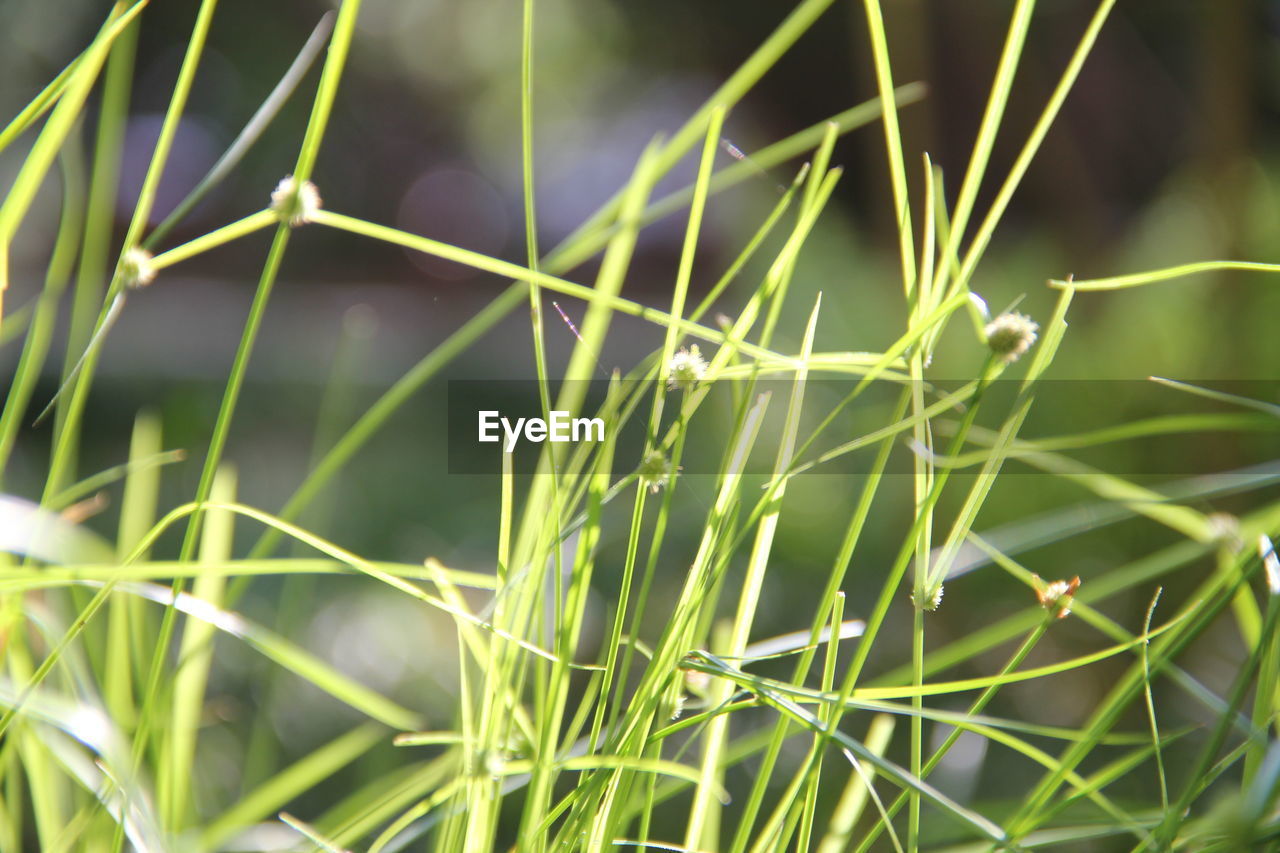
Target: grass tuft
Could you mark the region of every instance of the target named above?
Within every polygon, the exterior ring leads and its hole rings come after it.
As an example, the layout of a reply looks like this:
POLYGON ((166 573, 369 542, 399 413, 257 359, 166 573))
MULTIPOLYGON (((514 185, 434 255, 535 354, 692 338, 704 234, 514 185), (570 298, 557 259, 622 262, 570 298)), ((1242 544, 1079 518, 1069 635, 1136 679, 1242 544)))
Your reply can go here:
POLYGON ((631 847, 681 851, 1008 850, 1096 843, 1104 850, 1242 849, 1278 838, 1280 604, 1272 543, 1280 531, 1274 464, 1179 482, 1153 482, 1093 463, 1090 451, 1177 435, 1274 435, 1276 402, 1171 378, 1152 381, 1193 410, 1096 426, 1036 426, 1057 363, 1074 339, 1068 320, 1085 295, 1228 271, 1276 273, 1276 264, 1213 260, 1084 281, 1044 270, 1056 303, 1048 315, 991 314, 973 287, 998 225, 1080 74, 1115 1, 1100 2, 1010 167, 995 172, 1037 4, 1017 0, 954 202, 936 161, 911 148, 898 117, 925 96, 922 84, 901 84, 880 2, 863 2, 875 98, 724 164, 725 128, 740 105, 834 4, 802 0, 681 126, 645 146, 625 183, 558 246, 544 251, 538 228, 538 35, 549 6, 525 0, 509 75, 517 88, 524 262, 511 262, 318 204, 327 171, 318 156, 335 122, 361 3, 344 0, 321 23, 216 166, 155 229, 148 224, 215 27, 218 3, 201 0, 153 150, 138 199, 118 246, 112 231, 137 40, 150 12, 145 1, 113 3, 89 44, 0 130, 0 149, 33 136, 0 204, 0 285, 29 301, 5 315, 0 342, 23 341, 0 419, 0 470, 9 489, 32 432, 23 432, 41 375, 57 371, 49 454, 34 501, 4 496, 0 510, 0 850, 320 850, 569 851, 631 847), (227 451, 274 286, 300 227, 463 264, 509 283, 358 414, 352 377, 376 326, 352 313, 314 426, 309 468, 276 512, 240 502, 257 473, 227 451), (602 418, 607 441, 505 454, 492 488, 484 565, 454 568, 433 555, 373 560, 338 544, 345 495, 333 485, 421 389, 431 386, 521 305, 529 306, 529 356, 541 411, 602 418), (104 342, 134 289, 167 287, 168 270, 270 228, 274 232, 191 490, 178 494, 162 416, 145 410, 106 471, 80 474, 104 342), (878 124, 882 130, 903 302, 876 270, 856 277, 883 340, 862 352, 831 341, 841 293, 812 263, 832 231, 842 135, 878 124), (401 602, 441 634, 437 695, 407 699, 307 645, 319 577, 401 602), (175 224, 241 161, 304 82, 324 47, 324 59, 290 179, 262 191, 247 215, 161 251, 175 224), (346 716, 307 750, 285 742, 265 710, 228 740, 219 692, 236 671, 254 679, 245 695, 333 700, 346 716), (707 249, 709 224, 729 189, 787 165, 796 175, 725 259, 707 249), (10 273, 10 250, 57 163, 61 210, 42 284, 28 294, 10 273), (668 301, 634 296, 645 229, 672 215, 684 225, 668 301), (1142 542, 1136 558, 1090 557, 1088 534, 1119 524, 1142 542), (557 367, 543 308, 580 319, 566 364, 557 367), (1205 679, 1201 662, 1226 634, 1234 657, 1229 679, 1205 679), (631 328, 650 350, 611 372, 603 369, 631 328), (981 602, 968 575, 978 568, 1010 598, 981 602), (1078 692, 1086 704, 1069 723, 1041 709, 1078 692), (117 490, 121 499, 114 533, 93 517, 117 490), (796 536, 807 537, 818 567, 794 565, 796 536), (69 329, 62 365, 48 363, 59 322, 69 329), (666 191, 686 157, 697 166, 690 185, 666 191), (809 485, 856 456, 861 472, 809 485), (89 153, 85 105, 102 86, 89 153), (630 425, 644 434, 638 456, 616 436, 630 425), (845 417, 875 411, 876 423, 848 434, 845 417), (1084 499, 1041 513, 1042 493, 1084 499), (781 610, 786 632, 761 639, 781 610))

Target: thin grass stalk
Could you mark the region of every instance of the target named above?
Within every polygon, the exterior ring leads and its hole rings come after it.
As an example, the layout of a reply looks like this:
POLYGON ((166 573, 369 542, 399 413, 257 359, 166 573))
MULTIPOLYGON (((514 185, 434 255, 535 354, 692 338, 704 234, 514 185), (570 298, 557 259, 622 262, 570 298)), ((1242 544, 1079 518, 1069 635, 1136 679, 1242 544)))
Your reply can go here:
MULTIPOLYGON (((124 140, 140 25, 135 23, 127 27, 116 40, 108 57, 96 131, 84 230, 68 328, 60 384, 68 381, 72 367, 87 348, 97 316, 101 310, 104 289, 110 276, 109 259, 124 140)), ((53 434, 58 437, 68 428, 66 407, 57 412, 53 434)), ((69 452, 74 455, 79 441, 73 435, 69 441, 69 452)), ((78 424, 70 424, 72 431, 78 429, 78 424)))
POLYGON ((864 0, 863 4, 868 25, 878 90, 883 112, 882 120, 892 189, 895 227, 898 237, 901 268, 904 292, 908 300, 915 298, 913 292, 918 285, 916 271, 913 229, 906 175, 904 149, 900 134, 894 91, 892 68, 887 45, 887 38, 879 0, 864 0))
MULTIPOLYGON (((799 684, 806 680, 817 646, 823 612, 832 606, 849 568, 886 470, 895 443, 891 435, 881 441, 874 461, 865 480, 854 512, 846 529, 818 606, 811 629, 808 647, 801 655, 792 674, 792 682, 799 684)), ((767 750, 747 801, 731 849, 731 853, 742 853, 746 848, 770 779, 792 723, 784 717, 780 717, 776 724, 767 750)), ((908 406, 909 392, 904 390, 897 404, 894 419, 900 419, 908 406)))
MULTIPOLYGON (((951 290, 955 291, 966 287, 989 244, 991 238, 1008 205, 1061 109, 1115 4, 1115 0, 1101 0, 1096 10, 1033 129, 974 236, 957 271, 953 272, 951 290)), ((954 244, 958 253, 958 241, 954 244)))
POLYGON ((331 32, 334 14, 328 11, 321 19, 284 75, 238 135, 205 175, 162 222, 156 226, 141 244, 144 249, 153 250, 175 226, 183 220, 209 192, 225 179, 257 141, 291 96, 309 69, 331 32))
MULTIPOLYGON (((731 110, 828 9, 835 0, 802 0, 766 39, 681 127, 662 148, 656 167, 659 174, 663 174, 677 163, 697 143, 712 111, 717 108, 731 110)), ((623 192, 618 192, 598 212, 566 239, 565 244, 573 245, 590 233, 607 226, 617 218, 622 207, 623 192)))
MULTIPOLYGON (((1216 722, 1210 736, 1203 746, 1193 766, 1181 795, 1166 811, 1163 820, 1155 833, 1154 843, 1158 849, 1169 849, 1186 818, 1190 805, 1200 791, 1200 784, 1224 745, 1231 729, 1231 720, 1237 710, 1242 707, 1254 683, 1259 665, 1266 656, 1266 650, 1274 640, 1280 627, 1280 608, 1277 604, 1276 597, 1272 596, 1261 632, 1266 641, 1253 647, 1245 664, 1240 668, 1232 685, 1228 702, 1230 713, 1221 716, 1216 722)), ((1243 573, 1236 573, 1231 585, 1237 590, 1245 586, 1243 573)))
MULTIPOLYGON (((735 437, 734 462, 721 473, 716 501, 711 510, 692 566, 671 617, 635 692, 632 702, 607 747, 612 753, 643 752, 654 717, 664 707, 674 707, 674 691, 681 687, 673 682, 676 662, 684 650, 681 643, 697 613, 693 603, 709 584, 708 571, 714 564, 712 559, 741 484, 741 469, 756 437, 766 400, 760 400, 735 437)), ((588 845, 609 844, 615 835, 614 826, 620 816, 613 812, 625 805, 625 796, 619 799, 627 780, 616 771, 608 775, 604 793, 599 797, 597 813, 582 816, 581 820, 589 822, 588 845)), ((566 831, 576 831, 576 822, 566 824, 566 831)))
POLYGON ((83 226, 85 195, 83 153, 73 140, 64 150, 60 158, 63 183, 62 208, 53 250, 47 267, 44 284, 35 304, 35 309, 0 417, 0 479, 6 470, 29 404, 50 348, 59 305, 75 264, 80 236, 83 226))
MULTIPOLYGON (((169 723, 165 733, 157 788, 159 813, 170 832, 177 833, 186 829, 192 810, 192 775, 196 766, 196 748, 204 709, 206 689, 212 664, 213 646, 216 630, 213 625, 188 618, 184 624, 179 644, 169 723)), ((224 509, 204 515, 205 534, 202 538, 199 560, 225 560, 231 557, 234 531, 234 516, 224 509)), ((202 574, 194 581, 193 596, 216 607, 221 606, 226 578, 202 574)), ((224 466, 215 481, 211 498, 222 503, 235 500, 236 476, 234 469, 224 466)))
POLYGON ((1066 775, 1087 757, 1103 734, 1113 726, 1123 711, 1142 691, 1147 671, 1159 674, 1167 660, 1171 660, 1196 637, 1200 635, 1229 603, 1239 579, 1227 586, 1228 576, 1219 573, 1214 575, 1197 590, 1189 607, 1184 609, 1187 619, 1153 643, 1146 666, 1138 660, 1116 684, 1091 715, 1084 728, 1085 738, 1067 747, 1055 766, 1024 799, 1022 806, 1012 815, 1007 825, 1010 839, 1017 842, 1038 826, 1046 816, 1043 809, 1066 775))
MULTIPOLYGON (((1050 616, 1046 616, 1026 637, 1000 670, 999 675, 1004 676, 1017 671, 1030 653, 1043 637, 1050 624, 1050 616)), ((909 794, 903 791, 887 809, 883 820, 876 823, 863 838, 856 849, 856 853, 865 853, 888 826, 888 822, 909 799, 909 794)), ((963 734, 963 730, 956 726, 921 767, 921 778, 926 778, 938 765, 963 734)), ((966 711, 966 716, 975 716, 981 713, 999 690, 1000 684, 992 684, 983 690, 966 711)))
MULTIPOLYGON (((960 243, 966 230, 976 202, 979 189, 985 174, 1012 87, 1013 81, 1030 26, 1036 0, 1018 0, 1012 14, 1006 38, 972 152, 950 220, 950 228, 944 251, 944 258, 958 256, 960 243)), ((935 290, 944 290, 942 281, 935 281, 935 290)), ((949 271, 949 267, 945 264, 939 268, 939 274, 949 271)))
MULTIPOLYGON (((0 299, 9 285, 9 252, 13 241, 33 202, 40 186, 67 138, 79 120, 84 103, 106 60, 111 46, 146 4, 146 0, 142 0, 130 8, 123 2, 116 3, 94 41, 75 64, 75 68, 36 141, 24 159, 0 207, 0 299)), ((0 301, 0 317, 3 317, 3 305, 0 301)))
MULTIPOLYGON (((196 495, 197 507, 209 498, 257 334, 288 240, 290 225, 281 221, 269 251, 229 377, 204 463, 196 495)), ((343 0, 317 94, 294 172, 295 179, 299 184, 308 179, 317 154, 353 35, 360 0, 343 0)), ((135 738, 135 767, 139 764, 150 735, 150 723, 157 697, 163 665, 174 628, 176 610, 170 607, 165 612, 145 690, 139 728, 135 738)), ((196 64, 210 24, 215 3, 204 0, 166 121, 176 123, 184 105, 196 64)), ((201 512, 198 508, 189 518, 178 559, 185 561, 193 558, 197 542, 201 512)), ((147 181, 144 186, 125 247, 135 245, 150 206, 147 181)), ((163 158, 155 157, 148 175, 157 184, 163 167, 163 158)), ((172 590, 175 602, 184 585, 182 579, 175 579, 172 590)), ((88 384, 83 378, 77 386, 77 397, 88 384)), ((157 154, 168 151, 167 144, 157 143, 157 154)), ((161 140, 167 139, 162 127, 161 140)))
MULTIPOLYGON (((518 585, 509 603, 501 594, 495 622, 516 636, 524 637, 544 585, 542 569, 547 563, 551 547, 559 552, 557 540, 545 536, 549 526, 559 515, 544 512, 551 497, 553 475, 550 461, 552 450, 542 454, 525 506, 525 515, 516 539, 513 561, 523 575, 512 581, 518 585)), ((657 146, 651 143, 639 160, 629 186, 623 220, 630 225, 615 235, 597 277, 595 292, 613 298, 621 289, 639 229, 639 219, 656 176, 657 146)), ((586 392, 585 383, 595 370, 613 310, 606 300, 593 301, 581 327, 581 337, 572 354, 555 408, 576 416, 586 392)), ((500 747, 506 732, 506 721, 498 715, 501 685, 513 681, 521 657, 516 650, 500 645, 485 677, 484 701, 479 716, 480 748, 489 752, 500 747)), ((467 850, 482 850, 495 831, 497 790, 493 781, 472 784, 467 796, 467 850)))
MULTIPOLYGON (((117 557, 123 563, 142 540, 155 522, 160 486, 160 471, 155 468, 135 468, 126 476, 117 541, 117 557)), ((109 602, 107 647, 109 660, 128 661, 134 658, 133 645, 140 642, 143 632, 144 616, 139 603, 127 596, 115 595, 109 602)), ((114 721, 128 732, 136 724, 135 685, 131 666, 107 666, 104 690, 104 699, 114 721)), ((158 416, 151 412, 142 412, 136 417, 130 447, 130 459, 144 459, 158 452, 162 445, 162 433, 158 416)), ((140 557, 145 560, 149 555, 144 552, 140 557)))

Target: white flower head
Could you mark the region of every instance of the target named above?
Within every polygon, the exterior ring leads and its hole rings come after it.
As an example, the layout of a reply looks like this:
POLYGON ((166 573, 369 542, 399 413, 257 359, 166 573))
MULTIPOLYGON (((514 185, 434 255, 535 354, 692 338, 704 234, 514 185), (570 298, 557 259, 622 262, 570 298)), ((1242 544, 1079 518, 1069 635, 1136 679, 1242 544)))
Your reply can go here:
POLYGON ((156 273, 152 254, 146 250, 139 247, 134 247, 125 252, 120 262, 120 273, 125 287, 131 289, 137 289, 150 284, 155 279, 156 273))
POLYGON ((697 345, 693 344, 687 350, 682 348, 672 356, 668 366, 668 384, 671 389, 679 388, 686 391, 690 391, 704 378, 707 368, 707 363, 703 358, 697 345))
POLYGON ((309 223, 323 204, 316 185, 309 181, 302 181, 300 185, 292 175, 288 175, 279 182, 276 188, 271 194, 271 209, 293 227, 309 223))
POLYGON ((1036 342, 1039 327, 1029 316, 1016 312, 1009 312, 1000 315, 986 325, 984 331, 989 348, 1006 363, 1013 363, 1036 342))
POLYGON ((656 493, 669 484, 673 470, 671 463, 663 452, 659 450, 654 450, 647 455, 641 464, 638 471, 641 484, 648 487, 650 493, 656 493))

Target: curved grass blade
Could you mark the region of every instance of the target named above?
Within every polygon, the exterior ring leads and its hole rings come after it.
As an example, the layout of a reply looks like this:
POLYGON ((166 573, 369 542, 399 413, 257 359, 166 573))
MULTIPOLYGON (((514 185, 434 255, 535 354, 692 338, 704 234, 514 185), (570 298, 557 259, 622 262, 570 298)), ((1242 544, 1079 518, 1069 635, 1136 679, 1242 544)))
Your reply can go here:
MULTIPOLYGON (((175 509, 158 522, 133 552, 140 553, 151 547, 160 534, 182 518, 191 516, 201 509, 225 509, 278 529, 283 533, 343 563, 360 572, 456 617, 467 621, 517 645, 526 651, 552 662, 558 661, 556 655, 499 629, 494 625, 421 590, 403 578, 381 570, 377 565, 309 532, 262 511, 240 504, 208 501, 203 503, 189 503, 175 509)), ((572 668, 594 670, 594 666, 570 664, 572 668)), ((168 600, 175 600, 171 594, 168 600)))
MULTIPOLYGON (((1132 640, 1110 646, 1095 652, 1051 664, 996 675, 914 685, 863 687, 855 690, 847 703, 852 707, 864 701, 942 695, 977 690, 1045 677, 1069 671, 1119 655, 1169 631, 1189 618, 1190 612, 1184 611, 1159 627, 1146 633, 1134 636, 1132 640)), ((800 700, 824 704, 839 703, 843 697, 838 693, 819 691, 753 676, 743 676, 718 657, 700 651, 692 653, 685 663, 688 668, 726 677, 728 672, 747 680, 742 684, 751 689, 763 684, 778 693, 800 700)))
MULTIPOLYGON (((159 270, 219 245, 249 234, 275 223, 279 217, 272 211, 264 210, 243 218, 186 243, 152 259, 152 269, 159 270)), ((81 355, 49 402, 33 422, 33 426, 38 426, 50 415, 65 392, 72 386, 86 364, 94 358, 104 343, 107 335, 117 322, 125 304, 128 288, 121 288, 116 294, 81 355)))
MULTIPOLYGON (((764 686, 759 680, 751 679, 751 689, 761 702, 790 717, 798 723, 821 735, 831 738, 900 786, 914 790, 945 815, 993 842, 1003 843, 1007 836, 1001 827, 979 814, 960 805, 935 788, 893 762, 884 758, 840 730, 831 728, 818 717, 775 689, 778 685, 764 686)), ((721 675, 735 670, 702 651, 696 657, 711 664, 708 669, 714 668, 721 675)))
POLYGON ((1253 409, 1275 417, 1280 417, 1280 405, 1273 404, 1240 395, 1232 394, 1179 381, 1155 376, 1150 376, 1149 380, 1158 384, 1217 401, 1253 409))
POLYGON ((19 715, 29 722, 41 722, 51 727, 38 734, 42 743, 63 767, 68 775, 93 795, 139 853, 166 853, 171 849, 159 827, 152 804, 151 796, 141 779, 129 773, 129 748, 127 739, 93 697, 83 696, 72 698, 30 688, 17 689, 6 679, 0 679, 0 705, 8 709, 5 716, 19 715), (81 748, 86 748, 97 756, 96 760, 88 760, 81 748))
MULTIPOLYGON (((1062 509, 1051 510, 1020 521, 1010 522, 970 536, 980 536, 1000 552, 1011 556, 1123 521, 1138 513, 1131 505, 1100 501, 1075 504, 1062 509)), ((1164 486, 1160 494, 1166 502, 1180 502, 1238 493, 1262 488, 1280 480, 1280 464, 1270 462, 1216 474, 1193 477, 1164 486)), ((961 548, 947 577, 953 579, 992 564, 994 560, 990 552, 972 543, 961 548)))
POLYGON ((3 317, 3 297, 9 281, 9 250, 44 178, 63 144, 79 119, 84 104, 115 40, 146 5, 149 0, 140 0, 126 11, 119 13, 120 3, 94 41, 76 63, 63 92, 39 136, 24 160, 0 208, 0 317, 3 317))
MULTIPOLYGON (((332 575, 351 575, 360 573, 347 563, 336 559, 282 558, 269 560, 246 559, 195 563, 182 561, 150 561, 121 565, 117 562, 97 562, 44 566, 38 573, 22 567, 0 567, 0 591, 22 591, 65 586, 81 581, 107 581, 111 579, 147 581, 178 577, 191 578, 207 575, 232 578, 245 577, 287 576, 303 574, 332 575)), ((408 580, 439 580, 459 586, 493 591, 496 584, 493 575, 450 569, 424 569, 423 565, 383 562, 370 562, 381 572, 408 580)))
POLYGON ((1048 283, 1055 288, 1073 288, 1077 290, 1088 291, 1123 289, 1174 280, 1198 274, 1229 271, 1237 271, 1275 273, 1280 272, 1280 265, 1265 263, 1238 261, 1204 261, 1163 268, 1139 273, 1095 279, 1077 280, 1052 280, 1048 283))
MULTIPOLYGON (((112 562, 113 550, 107 541, 88 529, 65 519, 56 513, 33 502, 10 495, 0 495, 0 551, 51 563, 112 562)), ((19 570, 29 574, 31 569, 19 570)))
POLYGON ((281 821, 298 832, 326 853, 350 853, 322 835, 315 828, 286 812, 282 812, 278 815, 281 821))
POLYGON ((150 250, 238 165, 250 148, 254 145, 290 98, 322 49, 333 27, 334 12, 330 11, 323 16, 284 75, 225 152, 190 192, 140 245, 150 250))
POLYGON ((85 349, 56 392, 32 423, 33 428, 41 425, 52 412, 64 393, 74 382, 89 358, 94 355, 104 342, 107 335, 117 321, 125 303, 127 290, 119 290, 85 349))
POLYGON ((0 472, 7 468, 18 434, 49 352, 62 296, 70 279, 81 244, 81 235, 85 221, 85 183, 83 155, 78 134, 73 134, 59 158, 63 188, 59 224, 40 293, 29 305, 34 306, 26 335, 0 417, 0 472))
POLYGON ((109 468, 89 477, 53 496, 47 503, 48 508, 57 510, 75 503, 88 495, 129 475, 162 466, 184 461, 187 455, 181 448, 154 454, 109 468))
POLYGON ((413 729, 422 727, 420 715, 397 704, 342 674, 309 652, 238 614, 215 606, 188 593, 181 592, 175 597, 170 588, 156 584, 130 581, 114 584, 116 590, 132 594, 185 614, 206 623, 231 636, 236 637, 292 673, 310 682, 326 693, 392 728, 413 729))

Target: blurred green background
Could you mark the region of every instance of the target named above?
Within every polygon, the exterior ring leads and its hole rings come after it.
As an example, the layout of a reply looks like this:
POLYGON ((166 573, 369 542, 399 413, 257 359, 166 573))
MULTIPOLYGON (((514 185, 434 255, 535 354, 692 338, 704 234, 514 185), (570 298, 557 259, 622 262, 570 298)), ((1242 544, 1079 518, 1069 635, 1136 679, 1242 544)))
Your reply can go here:
MULTIPOLYGON (((1212 257, 1280 262, 1280 2, 1236 0, 1141 0, 1119 3, 972 284, 996 310, 1025 296, 1019 309, 1045 321, 1054 298, 1046 278, 1105 276, 1212 257)), ((369 0, 314 178, 328 207, 521 263, 524 257, 519 155, 519 7, 508 0, 369 0)), ((275 511, 302 479, 314 450, 503 287, 500 279, 335 232, 302 228, 289 247, 226 456, 239 468, 241 500, 275 511), (315 428, 323 404, 333 415, 327 438, 315 428)), ((674 130, 780 21, 790 3, 715 0, 539 0, 536 36, 536 170, 541 244, 551 248, 620 186, 651 136, 674 130)), ((262 233, 165 271, 155 285, 131 298, 102 355, 79 469, 84 476, 125 460, 130 424, 140 407, 162 413, 166 446, 187 448, 195 458, 167 469, 164 493, 172 506, 189 498, 268 241, 262 233)), ((404 409, 343 475, 304 524, 364 557, 413 562, 432 555, 457 568, 492 570, 498 515, 496 478, 446 474, 444 378, 527 378, 533 376, 528 316, 520 309, 404 409)), ((1052 379, 1141 380, 1150 374, 1202 381, 1280 379, 1280 287, 1262 275, 1229 274, 1077 299, 1052 379)), ((875 125, 840 139, 833 159, 847 171, 799 266, 777 348, 794 348, 818 290, 824 299, 817 349, 882 350, 905 321, 881 132, 875 125)), ((452 628, 445 618, 354 578, 291 584, 257 583, 242 608, 446 726, 456 685, 452 628)), ((1013 3, 1002 0, 899 0, 885 5, 897 81, 925 81, 929 96, 901 113, 915 199, 921 188, 920 151, 943 168, 952 200, 967 160, 1013 3)), ((222 2, 156 208, 158 222, 214 161, 283 73, 328 4, 301 0, 222 2)), ((875 90, 860 3, 838 3, 728 119, 725 136, 746 153, 872 97, 875 90)), ((285 752, 302 753, 352 719, 332 701, 271 680, 269 663, 222 639, 213 687, 217 719, 200 745, 227 791, 250 784, 266 759, 236 765, 255 720, 269 720, 285 752)), ((758 635, 804 627, 861 485, 854 477, 804 476, 788 494, 758 635)), ((0 115, 11 116, 90 39, 104 9, 88 0, 1 0, 0 115)), ((117 223, 121 237, 195 16, 196 3, 155 3, 143 16, 117 223)), ((166 240, 171 246, 260 208, 296 157, 316 70, 239 169, 166 240)), ((1053 0, 1039 10, 989 175, 1004 175, 1096 5, 1053 0)), ((707 290, 772 206, 791 166, 714 198, 694 275, 694 298, 707 290)), ((1129 521, 1020 556, 1043 576, 1092 578, 1175 539, 1149 522, 1129 521)), ((991 568, 954 582, 929 631, 941 642, 1027 606, 1027 591, 991 568)), ((906 529, 910 481, 891 480, 850 576, 848 615, 862 615, 906 529)), ((645 230, 623 294, 652 305, 668 304, 684 222, 675 215, 645 230)), ((1075 723, 1104 688, 1107 664, 1063 677, 1050 698, 1031 688, 1006 690, 1018 713, 1047 723, 1075 723)), ((15 250, 11 306, 37 293, 58 216, 58 181, 50 179, 15 250)), ((1061 482, 1027 475, 1001 482, 976 528, 980 530, 1087 498, 1061 482)), ((692 555, 711 485, 691 477, 676 498, 684 528, 672 531, 660 571, 672 590, 692 555)), ((1160 411, 1215 410, 1196 398, 1151 390, 1136 396, 1099 393, 1103 423, 1160 411)), ((661 329, 617 317, 601 366, 629 368, 661 342, 661 329)), ((43 481, 49 430, 24 431, 5 488, 32 497, 43 481)), ((940 378, 969 376, 981 356, 970 329, 953 323, 932 370, 940 378)), ((1239 640, 1226 630, 1188 666, 1215 688, 1228 678, 1239 640)), ((1229 436, 1208 435, 1198 447, 1208 472, 1260 461, 1229 436)), ((620 540, 605 541, 594 610, 597 630, 615 597, 620 540)), ((1067 654, 1095 637, 1069 622, 1049 635, 1036 657, 1067 654)), ((1108 612, 1135 628, 1151 589, 1109 601, 1108 612)), ((546 327, 553 366, 563 366, 574 339, 553 314, 546 327)), ((907 659, 908 631, 882 642, 875 663, 882 670, 907 659)), ((1142 446, 1126 446, 1128 471, 1170 472, 1142 446)), ((1199 501, 1199 508, 1242 512, 1266 493, 1199 501)), ((28 138, 0 156, 0 185, 14 176, 28 138)), ((999 797, 1003 778, 986 763, 983 796, 999 797)), ((684 185, 694 168, 685 162, 662 188, 684 185)), ((942 787, 978 785, 962 766, 942 787)), ((89 523, 107 533, 115 528, 110 508, 89 523)), ((1038 435, 1072 431, 1073 423, 1049 421, 1038 435)), ((5 372, 18 356, 14 341, 0 351, 5 372)), ((57 386, 51 373, 36 399, 41 406, 57 386)), ((590 282, 590 263, 567 277, 590 282)), ((367 761, 398 761, 388 748, 367 761)), ((560 303, 577 320, 581 305, 560 303)))

